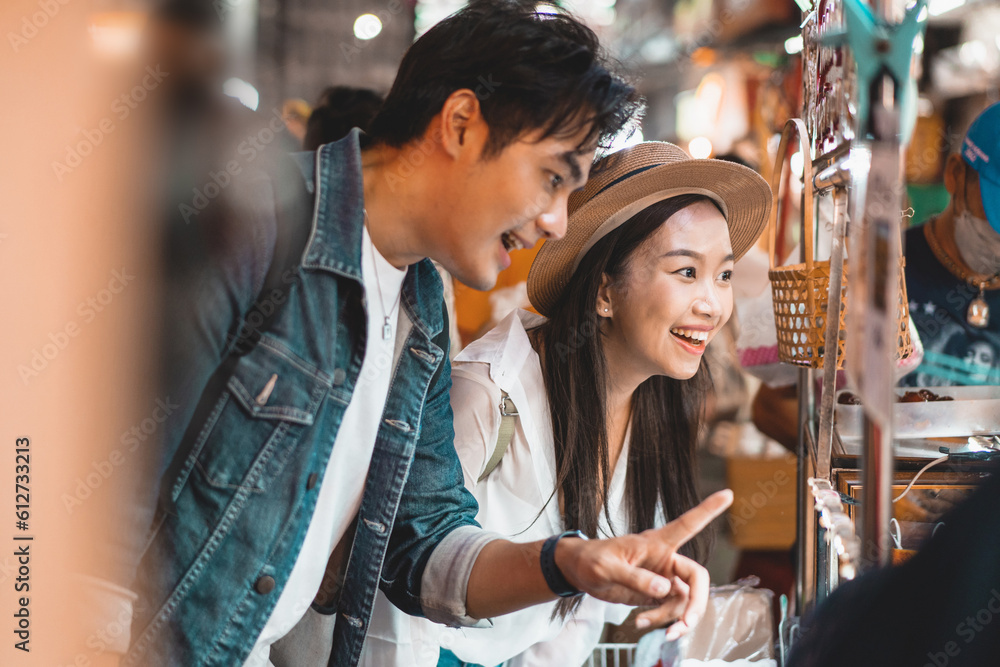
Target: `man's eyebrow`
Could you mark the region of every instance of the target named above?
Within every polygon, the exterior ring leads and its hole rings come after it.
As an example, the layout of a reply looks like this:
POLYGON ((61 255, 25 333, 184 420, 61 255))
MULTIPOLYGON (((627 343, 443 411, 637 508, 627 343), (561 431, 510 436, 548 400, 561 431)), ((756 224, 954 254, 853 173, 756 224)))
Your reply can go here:
POLYGON ((574 151, 567 151, 559 155, 559 158, 566 164, 570 171, 572 179, 576 185, 580 186, 584 185, 584 180, 582 175, 582 171, 575 157, 578 153, 574 151))

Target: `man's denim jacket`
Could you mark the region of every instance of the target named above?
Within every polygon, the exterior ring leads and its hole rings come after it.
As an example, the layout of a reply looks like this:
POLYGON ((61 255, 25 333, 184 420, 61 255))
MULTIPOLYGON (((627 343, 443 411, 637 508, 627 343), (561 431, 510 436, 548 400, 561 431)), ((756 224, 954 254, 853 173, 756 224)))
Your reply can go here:
MULTIPOLYGON (((316 205, 311 234, 282 309, 254 348, 239 359, 221 394, 201 398, 212 402, 207 420, 190 426, 163 482, 155 521, 139 570, 131 647, 123 665, 241 665, 277 602, 298 554, 315 507, 322 478, 361 367, 365 348, 366 322, 361 269, 363 201, 359 138, 356 130, 343 140, 320 148, 316 156, 316 205)), ((392 379, 369 470, 339 604, 331 665, 354 665, 359 658, 377 587, 408 614, 423 615, 420 600, 421 576, 431 552, 455 527, 475 525, 476 503, 465 487, 453 445, 448 337, 440 279, 429 259, 409 267, 400 303, 413 324, 392 379)), ((244 315, 251 302, 233 307, 244 315)))

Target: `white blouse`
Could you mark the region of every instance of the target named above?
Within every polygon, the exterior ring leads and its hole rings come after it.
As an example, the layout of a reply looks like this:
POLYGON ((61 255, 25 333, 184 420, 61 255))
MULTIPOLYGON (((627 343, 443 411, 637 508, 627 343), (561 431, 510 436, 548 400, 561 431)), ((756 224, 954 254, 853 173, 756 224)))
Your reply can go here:
MULTIPOLYGON (((498 326, 461 352, 453 364, 451 399, 454 415, 455 447, 461 461, 466 485, 479 502, 478 520, 483 527, 519 542, 532 542, 563 532, 555 490, 556 470, 551 420, 539 358, 530 344, 526 330, 542 321, 540 317, 522 310, 510 314, 498 326), (519 412, 512 441, 500 463, 483 482, 477 482, 495 448, 501 422, 499 407, 502 389, 507 392, 519 412)), ((491 667, 504 662, 511 667, 580 665, 589 657, 598 642, 605 623, 621 623, 632 607, 606 603, 586 596, 577 611, 565 621, 550 619, 557 602, 553 601, 492 619, 492 628, 450 628, 399 612, 379 591, 360 665, 364 667, 435 667, 441 647, 452 651, 462 660, 491 667)), ((610 482, 609 508, 615 535, 628 533, 624 502, 628 440, 628 433, 610 482)), ((598 531, 603 537, 612 535, 602 512, 598 531)))

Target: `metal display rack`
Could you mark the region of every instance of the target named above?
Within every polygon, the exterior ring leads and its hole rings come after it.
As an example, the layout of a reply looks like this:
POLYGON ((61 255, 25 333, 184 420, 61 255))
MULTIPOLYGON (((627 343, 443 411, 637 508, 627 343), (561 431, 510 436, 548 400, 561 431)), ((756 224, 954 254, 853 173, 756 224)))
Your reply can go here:
MULTIPOLYGON (((783 606, 779 636, 780 654, 784 656, 797 633, 798 621, 839 584, 865 569, 886 564, 891 553, 889 530, 893 468, 893 411, 897 339, 903 197, 902 150, 912 129, 916 93, 911 73, 914 39, 923 32, 926 1, 920 0, 908 11, 900 0, 876 0, 872 8, 857 0, 826 0, 816 3, 803 22, 803 64, 807 142, 815 155, 802 156, 810 166, 803 183, 804 219, 817 235, 814 199, 828 195, 834 200, 827 309, 824 314, 823 360, 821 368, 799 368, 799 429, 797 483, 797 566, 793 606, 783 606), (831 475, 835 441, 834 413, 838 360, 845 367, 851 385, 864 404, 862 463, 865 493, 861 509, 860 533, 856 532, 831 475), (847 307, 846 359, 841 359, 840 309, 847 307), (850 298, 843 304, 846 248, 849 244, 850 298), (816 386, 821 378, 822 394, 818 404, 816 386)), ((781 149, 785 149, 790 134, 787 126, 781 149)))

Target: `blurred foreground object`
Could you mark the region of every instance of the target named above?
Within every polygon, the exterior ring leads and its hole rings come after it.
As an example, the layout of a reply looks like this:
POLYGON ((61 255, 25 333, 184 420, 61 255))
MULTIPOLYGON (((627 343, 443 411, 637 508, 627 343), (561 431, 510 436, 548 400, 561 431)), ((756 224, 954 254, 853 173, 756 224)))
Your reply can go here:
POLYGON ((97 664, 107 659, 110 640, 126 632, 131 619, 119 608, 101 606, 120 565, 116 544, 122 539, 131 491, 139 484, 169 399, 156 395, 159 270, 155 248, 156 220, 148 157, 155 143, 154 127, 171 68, 142 57, 134 24, 109 21, 106 4, 91 1, 43 3, 11 0, 0 5, 0 25, 8 47, 0 73, 5 103, 0 115, 5 158, 0 174, 4 187, 4 212, 0 217, 0 277, 5 285, 1 305, 6 323, 1 365, 0 402, 4 407, 0 438, 7 454, 0 458, 0 468, 13 515, 15 483, 23 484, 24 526, 19 528, 11 515, 2 538, 0 613, 8 620, 6 639, 0 647, 0 665, 35 666, 97 664), (24 461, 15 461, 14 448, 18 438, 28 439, 24 461))

